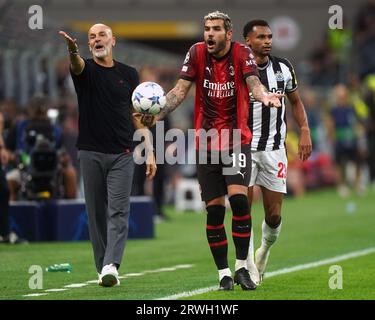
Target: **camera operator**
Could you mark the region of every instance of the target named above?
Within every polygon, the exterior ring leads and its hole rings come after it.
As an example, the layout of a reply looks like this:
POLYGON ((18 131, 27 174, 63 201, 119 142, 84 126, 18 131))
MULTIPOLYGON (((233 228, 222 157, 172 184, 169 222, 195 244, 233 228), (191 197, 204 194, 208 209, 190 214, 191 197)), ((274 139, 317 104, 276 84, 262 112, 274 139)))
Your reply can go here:
MULTIPOLYGON (((35 97, 30 100, 28 108, 28 118, 17 121, 14 126, 10 131, 6 141, 7 148, 10 152, 10 160, 18 166, 7 173, 7 177, 10 194, 10 200, 18 200, 18 195, 22 180, 20 163, 27 168, 29 167, 31 158, 34 152, 38 152, 38 154, 43 156, 43 152, 48 152, 57 158, 58 167, 60 168, 62 176, 63 198, 71 199, 76 197, 77 187, 77 176, 76 171, 71 164, 69 156, 61 150, 62 144, 62 131, 59 126, 52 124, 47 114, 47 100, 41 97, 35 97), (43 139, 43 149, 39 152, 40 142, 43 139)), ((59 189, 62 186, 55 186, 59 189)), ((58 194, 58 190, 54 190, 58 194)))

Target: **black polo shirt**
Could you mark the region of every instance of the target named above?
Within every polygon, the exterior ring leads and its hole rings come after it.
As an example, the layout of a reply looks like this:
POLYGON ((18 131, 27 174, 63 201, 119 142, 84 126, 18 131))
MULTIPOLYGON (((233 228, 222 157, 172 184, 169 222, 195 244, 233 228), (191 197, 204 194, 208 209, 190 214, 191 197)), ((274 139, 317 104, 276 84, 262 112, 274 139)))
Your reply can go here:
POLYGON ((113 67, 104 67, 98 64, 92 59, 84 59, 85 66, 81 74, 77 75, 71 73, 78 99, 79 111, 79 132, 77 144, 77 149, 113 154, 132 151, 134 148, 133 137, 134 129, 131 116, 131 96, 134 89, 139 83, 139 79, 137 70, 125 64, 115 61, 113 67))

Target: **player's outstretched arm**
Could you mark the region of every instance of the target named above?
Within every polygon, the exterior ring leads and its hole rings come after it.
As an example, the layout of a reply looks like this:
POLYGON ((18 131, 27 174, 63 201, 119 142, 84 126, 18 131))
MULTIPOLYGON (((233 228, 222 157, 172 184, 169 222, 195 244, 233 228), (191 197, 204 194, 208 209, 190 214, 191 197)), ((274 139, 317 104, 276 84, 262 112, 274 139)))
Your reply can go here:
POLYGON ((299 158, 303 161, 307 160, 310 156, 312 152, 312 144, 308 122, 307 117, 303 103, 299 95, 298 90, 296 90, 287 94, 289 102, 291 103, 293 116, 297 123, 300 129, 300 137, 299 141, 298 152, 299 158))
POLYGON ((269 107, 281 107, 281 103, 280 99, 285 96, 283 94, 271 93, 268 92, 268 91, 260 81, 258 77, 256 76, 250 76, 246 78, 246 82, 249 89, 255 99, 260 102, 269 107))
POLYGON ((80 57, 77 43, 76 44, 76 39, 74 39, 67 34, 67 33, 63 31, 59 31, 59 33, 66 41, 71 63, 71 69, 74 74, 78 75, 83 71, 85 64, 84 60, 80 57))
POLYGON ((166 96, 166 104, 165 106, 157 116, 156 115, 157 120, 161 120, 168 114, 176 109, 182 102, 185 99, 188 92, 192 85, 192 82, 187 80, 181 79, 179 79, 175 87, 169 91, 167 95, 166 96))
POLYGON ((187 94, 192 85, 192 82, 184 79, 179 79, 177 83, 174 88, 169 91, 166 96, 166 104, 159 114, 155 116, 145 114, 142 118, 142 123, 148 127, 152 127, 156 122, 161 120, 178 107, 186 97, 187 94))

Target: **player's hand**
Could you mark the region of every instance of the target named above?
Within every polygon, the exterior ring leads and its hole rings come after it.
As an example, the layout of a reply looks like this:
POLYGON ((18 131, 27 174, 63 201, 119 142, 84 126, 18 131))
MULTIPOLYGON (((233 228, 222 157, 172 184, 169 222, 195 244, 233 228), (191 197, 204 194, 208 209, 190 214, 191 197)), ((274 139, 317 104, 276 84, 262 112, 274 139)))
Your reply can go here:
POLYGON ((157 169, 155 157, 153 152, 151 151, 149 152, 148 152, 146 160, 146 175, 147 179, 153 179, 156 173, 157 169))
POLYGON ((143 114, 143 117, 141 119, 142 124, 143 124, 148 127, 151 127, 155 125, 158 120, 159 122, 159 120, 158 116, 154 116, 149 114, 143 114))
POLYGON ((143 125, 142 120, 143 114, 138 112, 133 112, 132 115, 135 123, 134 123, 136 128, 140 128, 144 127, 144 123, 143 125))
POLYGON ((265 105, 269 107, 274 107, 278 108, 282 106, 281 99, 282 98, 284 97, 284 94, 275 93, 271 93, 266 95, 265 95, 262 102, 265 105))
POLYGON ((132 114, 137 127, 137 128, 146 127, 151 127, 155 124, 158 119, 157 117, 149 114, 139 113, 140 112, 135 112, 132 114))
POLYGON ((59 33, 62 37, 63 36, 66 41, 68 48, 69 52, 71 53, 78 52, 78 46, 76 42, 77 42, 77 39, 74 39, 65 32, 63 31, 59 31, 59 33))
POLYGON ((302 128, 300 134, 300 136, 298 148, 298 155, 300 159, 300 160, 304 161, 308 159, 310 156, 312 152, 312 144, 310 134, 310 130, 307 128, 302 128))

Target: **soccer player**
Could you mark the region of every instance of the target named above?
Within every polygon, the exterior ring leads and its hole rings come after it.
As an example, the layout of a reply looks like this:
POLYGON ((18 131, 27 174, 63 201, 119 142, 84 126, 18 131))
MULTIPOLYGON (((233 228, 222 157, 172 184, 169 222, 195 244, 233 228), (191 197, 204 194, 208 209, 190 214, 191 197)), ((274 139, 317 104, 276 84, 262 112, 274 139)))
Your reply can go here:
MULTIPOLYGON (((284 98, 282 101, 282 107, 277 109, 268 108, 265 104, 250 98, 250 113, 248 125, 253 135, 251 143, 252 165, 251 179, 248 190, 249 205, 251 209, 254 184, 259 185, 262 191, 265 216, 262 226, 262 244, 255 254, 255 263, 254 265, 253 236, 250 242, 250 246, 248 258, 248 268, 254 282, 258 284, 262 281, 270 252, 270 248, 277 239, 281 229, 281 211, 283 196, 286 192, 287 160, 285 148, 286 126, 286 111, 284 98)), ((291 103, 293 116, 299 126, 300 132, 298 156, 303 161, 308 159, 312 150, 310 131, 304 107, 298 92, 296 76, 293 67, 288 60, 270 55, 272 44, 272 32, 267 22, 263 20, 253 20, 244 25, 243 34, 246 43, 253 51, 258 68, 262 84, 266 87, 269 92, 285 93, 291 103)))
POLYGON ((249 90, 257 100, 269 107, 280 107, 282 95, 275 93, 269 93, 261 83, 251 49, 237 42, 232 42, 232 24, 229 16, 217 11, 204 16, 204 42, 195 43, 187 53, 177 84, 167 95, 167 104, 156 117, 143 120, 154 122, 163 119, 166 115, 176 109, 185 98, 193 83, 196 82, 196 89, 194 122, 197 138, 197 157, 202 154, 207 146, 207 164, 202 161, 197 164, 198 179, 201 189, 202 200, 206 203, 207 216, 206 233, 210 249, 219 273, 219 290, 233 290, 234 282, 240 285, 243 290, 254 290, 257 286, 251 281, 247 268, 246 261, 250 239, 251 221, 247 196, 247 189, 250 178, 251 164, 250 144, 251 138, 251 133, 247 125, 249 98, 249 90), (236 251, 236 258, 234 280, 228 264, 227 253, 228 247, 224 223, 226 194, 228 194, 230 204, 233 212, 232 221, 232 234, 236 251), (231 137, 236 129, 240 131, 240 141, 224 135, 206 144, 200 133, 215 130, 220 134, 227 131, 231 137), (232 163, 222 160, 221 156, 225 150, 234 150, 237 143, 241 148, 231 159, 232 163), (222 174, 224 169, 230 166, 234 166, 237 159, 241 164, 238 171, 231 175, 222 174), (213 160, 218 153, 220 157, 220 162, 215 164, 213 160))
MULTIPOLYGON (((130 202, 130 195, 134 170, 133 151, 134 146, 133 141, 134 126, 143 130, 144 126, 139 119, 131 115, 133 111, 131 101, 132 92, 139 83, 138 72, 133 68, 114 60, 112 54, 112 50, 115 45, 115 39, 110 28, 103 24, 95 24, 88 30, 88 43, 93 59, 83 59, 79 54, 78 47, 75 40, 61 30, 60 34, 66 39, 71 65, 71 73, 78 99, 79 113, 79 134, 77 144, 79 151, 80 168, 83 180, 85 198, 89 224, 89 231, 93 249, 96 268, 99 275, 99 284, 108 287, 119 284, 118 271, 123 255, 128 233, 130 202)), ((149 152, 146 167, 146 175, 150 177, 154 176, 156 168, 153 152, 149 152)), ((150 148, 150 141, 146 141, 146 147, 150 148)))

